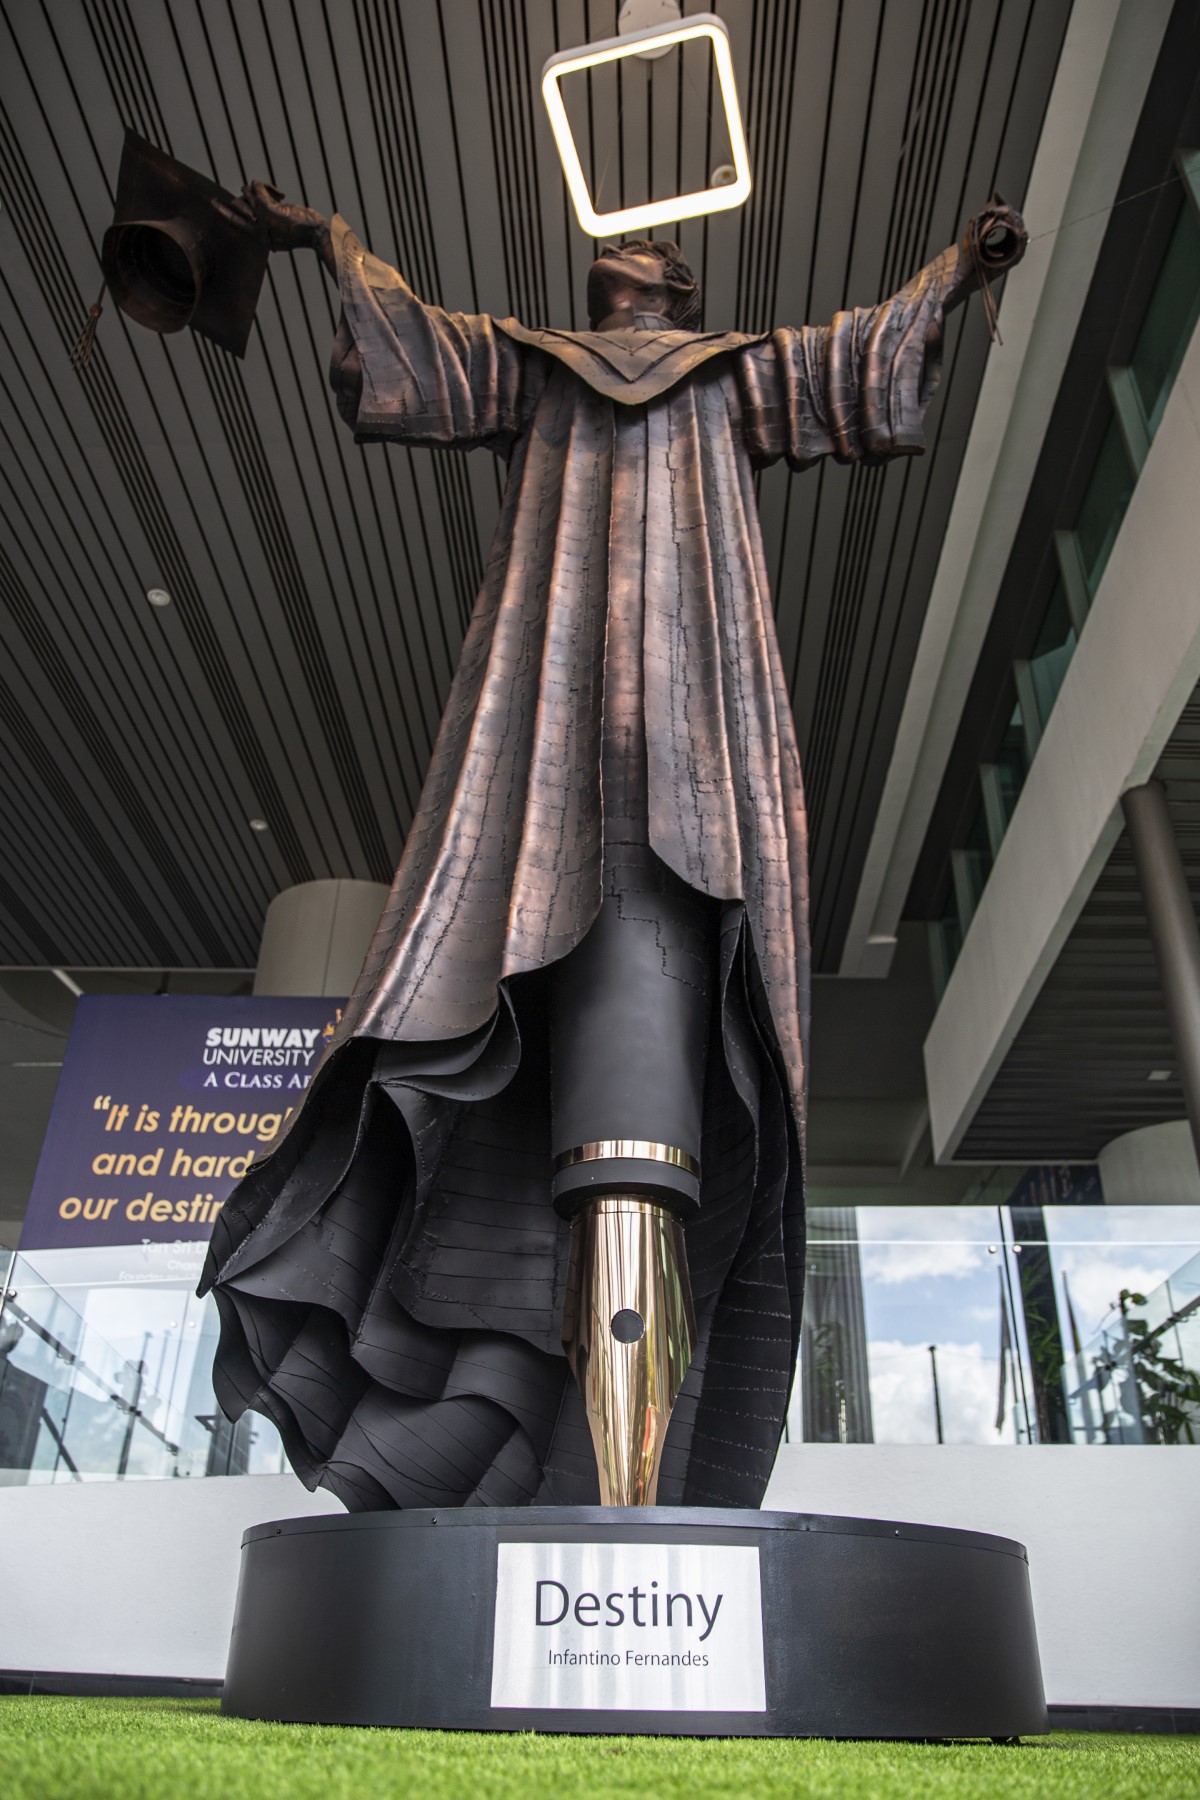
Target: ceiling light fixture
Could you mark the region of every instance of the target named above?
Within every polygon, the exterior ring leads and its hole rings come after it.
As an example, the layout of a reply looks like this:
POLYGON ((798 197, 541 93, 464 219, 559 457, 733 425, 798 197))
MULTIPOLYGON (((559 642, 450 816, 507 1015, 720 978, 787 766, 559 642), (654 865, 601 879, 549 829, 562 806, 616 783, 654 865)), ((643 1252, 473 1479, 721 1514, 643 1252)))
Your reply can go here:
POLYGON ((172 596, 168 591, 160 587, 151 587, 146 592, 146 597, 150 604, 159 608, 167 607, 172 604, 172 596))
POLYGON ((249 828, 258 833, 263 833, 269 830, 268 822, 264 819, 260 817, 253 817, 248 820, 249 828))
POLYGON ((570 195, 582 230, 593 238, 625 234, 741 206, 750 195, 752 182, 727 28, 715 14, 696 14, 670 25, 658 25, 550 56, 543 68, 542 91, 570 195), (598 214, 585 178, 561 92, 563 77, 619 60, 705 39, 710 41, 730 139, 734 179, 691 193, 598 214))
MULTIPOLYGON (((617 19, 617 33, 623 37, 633 32, 648 29, 652 26, 666 27, 678 23, 682 12, 682 0, 622 0, 617 19)), ((656 60, 667 52, 670 46, 658 48, 642 49, 637 53, 643 61, 656 60)))

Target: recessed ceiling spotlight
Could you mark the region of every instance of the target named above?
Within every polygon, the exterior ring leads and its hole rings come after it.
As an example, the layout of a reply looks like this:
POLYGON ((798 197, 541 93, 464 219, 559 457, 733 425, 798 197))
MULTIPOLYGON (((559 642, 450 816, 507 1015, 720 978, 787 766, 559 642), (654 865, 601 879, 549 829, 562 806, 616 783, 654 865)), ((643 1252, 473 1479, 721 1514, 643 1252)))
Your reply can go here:
POLYGON ((1153 1069, 1147 1074, 1146 1080, 1153 1082, 1165 1082, 1172 1079, 1173 1073, 1172 1069, 1153 1069))
POLYGON ((269 830, 268 822, 264 819, 260 817, 253 817, 248 820, 249 827, 254 831, 259 833, 263 833, 269 830))
POLYGON ((160 587, 151 587, 146 592, 146 597, 150 604, 159 608, 164 608, 172 604, 172 596, 168 591, 160 587))

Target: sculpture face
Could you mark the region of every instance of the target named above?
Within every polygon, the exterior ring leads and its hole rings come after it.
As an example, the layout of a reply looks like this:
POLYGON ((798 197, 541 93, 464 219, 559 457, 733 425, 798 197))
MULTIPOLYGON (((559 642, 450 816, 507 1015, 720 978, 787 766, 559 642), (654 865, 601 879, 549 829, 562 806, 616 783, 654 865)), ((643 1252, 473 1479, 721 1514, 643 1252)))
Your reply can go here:
POLYGON ((664 264, 654 252, 625 250, 609 245, 589 270, 587 289, 588 315, 594 329, 616 329, 639 312, 669 314, 670 306, 669 290, 663 279, 664 264))

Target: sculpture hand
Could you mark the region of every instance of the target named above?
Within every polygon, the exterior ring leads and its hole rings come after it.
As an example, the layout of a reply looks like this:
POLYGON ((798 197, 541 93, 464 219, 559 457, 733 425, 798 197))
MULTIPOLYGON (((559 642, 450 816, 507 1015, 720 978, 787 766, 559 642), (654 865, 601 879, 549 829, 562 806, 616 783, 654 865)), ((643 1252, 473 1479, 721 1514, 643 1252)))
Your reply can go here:
POLYGON ((245 185, 239 204, 265 238, 272 252, 311 248, 315 250, 330 273, 335 273, 329 219, 314 209, 285 202, 281 192, 266 182, 254 181, 245 185))
POLYGON ((1014 267, 1024 256, 1028 243, 1028 235, 1022 216, 996 193, 991 202, 968 222, 959 244, 955 247, 957 264, 951 286, 943 302, 943 313, 947 312, 967 298, 977 287, 984 286, 991 279, 1014 267))

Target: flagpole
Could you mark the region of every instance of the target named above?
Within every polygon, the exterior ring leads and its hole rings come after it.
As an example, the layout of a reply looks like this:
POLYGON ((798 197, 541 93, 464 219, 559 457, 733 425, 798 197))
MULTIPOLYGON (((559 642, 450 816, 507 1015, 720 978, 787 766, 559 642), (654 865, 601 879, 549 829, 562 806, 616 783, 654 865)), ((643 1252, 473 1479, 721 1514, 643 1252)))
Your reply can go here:
POLYGON ((937 1441, 940 1446, 945 1443, 936 1355, 936 1347, 933 1343, 928 1346, 931 1362, 937 1436, 937 1441))

